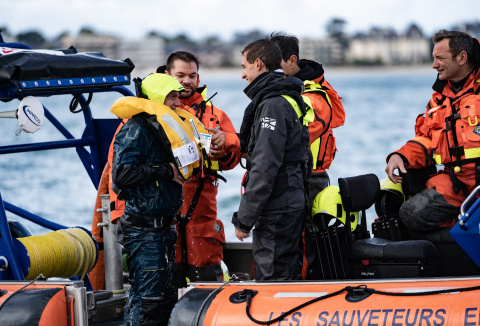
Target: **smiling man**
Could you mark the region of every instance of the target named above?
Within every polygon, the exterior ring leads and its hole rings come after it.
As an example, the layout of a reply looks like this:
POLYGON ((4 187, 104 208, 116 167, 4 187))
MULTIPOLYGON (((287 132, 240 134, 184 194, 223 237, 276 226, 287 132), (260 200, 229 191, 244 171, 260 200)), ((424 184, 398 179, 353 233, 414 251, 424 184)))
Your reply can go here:
POLYGON ((480 182, 480 127, 478 123, 480 112, 480 74, 479 70, 480 60, 480 46, 478 40, 463 32, 441 30, 432 37, 434 43, 432 68, 438 72, 437 80, 433 86, 434 93, 427 106, 426 114, 418 116, 415 127, 415 137, 397 151, 388 155, 386 171, 393 183, 403 182, 402 176, 394 174, 395 170, 406 173, 406 168, 417 169, 434 164, 443 165, 444 169, 430 177, 426 184, 426 188, 404 203, 400 208, 400 218, 408 228, 419 231, 424 231, 453 226, 457 221, 460 206, 467 196, 480 182))
MULTIPOLYGON (((221 264, 223 257, 223 249, 222 245, 225 241, 224 228, 221 220, 217 218, 217 206, 218 180, 224 178, 219 175, 220 171, 233 169, 238 163, 240 159, 238 150, 228 150, 218 147, 217 142, 212 142, 210 149, 210 162, 205 162, 205 167, 196 171, 183 187, 184 202, 180 212, 181 218, 178 225, 179 231, 179 239, 177 243, 177 255, 175 267, 175 283, 177 287, 186 286, 185 275, 192 281, 223 281, 223 275, 221 264)), ((235 129, 227 114, 207 100, 206 93, 206 86, 200 86, 199 69, 199 60, 194 54, 184 51, 178 51, 169 55, 166 65, 159 67, 156 72, 163 72, 176 78, 185 89, 180 94, 181 109, 185 110, 196 116, 208 130, 214 130, 223 132, 227 138, 237 138, 235 129)))
POLYGON ((232 218, 236 237, 242 241, 248 237, 253 227, 252 249, 255 280, 284 280, 301 279, 302 253, 301 237, 304 223, 305 203, 304 181, 310 169, 306 165, 311 154, 308 145, 308 131, 299 118, 296 112, 305 112, 305 104, 302 99, 303 83, 297 78, 283 79, 283 72, 274 72, 281 64, 281 51, 273 42, 264 39, 249 43, 242 52, 242 78, 248 82, 244 92, 252 100, 245 111, 239 136, 241 152, 246 153, 246 166, 247 170, 245 191, 241 200, 239 208, 232 218))

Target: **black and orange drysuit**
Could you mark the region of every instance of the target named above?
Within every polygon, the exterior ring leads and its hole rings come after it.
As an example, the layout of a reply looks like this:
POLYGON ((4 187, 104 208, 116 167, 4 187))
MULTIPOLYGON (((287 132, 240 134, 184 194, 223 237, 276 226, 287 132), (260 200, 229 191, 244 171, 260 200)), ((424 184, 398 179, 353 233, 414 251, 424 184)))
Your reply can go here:
MULTIPOLYGON (((223 272, 220 264, 223 259, 223 244, 225 240, 224 227, 222 221, 217 218, 217 202, 218 182, 219 176, 218 171, 233 169, 239 162, 240 156, 238 151, 228 151, 224 157, 218 160, 211 159, 184 184, 183 191, 183 205, 180 213, 182 217, 186 215, 186 220, 179 221, 179 228, 185 227, 184 231, 179 229, 179 237, 177 241, 176 266, 176 276, 185 275, 192 281, 205 281, 212 280, 221 281, 223 277, 223 272), (180 268, 184 269, 186 267, 187 271, 179 272, 180 268), (182 256, 186 252, 187 258, 182 256)), ((198 88, 191 97, 180 100, 184 106, 180 108, 188 111, 197 117, 205 127, 218 128, 228 135, 236 135, 236 131, 229 117, 221 110, 206 100, 206 86, 198 88)))
MULTIPOLYGON (((443 165, 444 169, 429 178, 425 189, 405 202, 400 209, 400 217, 407 226, 413 229, 422 231, 455 225, 459 212, 459 208, 466 197, 480 182, 480 94, 480 72, 478 68, 480 61, 480 55, 474 59, 477 65, 470 75, 466 77, 460 91, 454 92, 451 81, 443 81, 437 80, 433 86, 434 92, 426 108, 426 113, 417 117, 415 128, 415 137, 398 150, 387 157, 387 162, 392 154, 400 154, 407 168, 415 169, 427 166, 431 164, 443 165)), ((474 41, 478 47, 478 40, 474 41)))

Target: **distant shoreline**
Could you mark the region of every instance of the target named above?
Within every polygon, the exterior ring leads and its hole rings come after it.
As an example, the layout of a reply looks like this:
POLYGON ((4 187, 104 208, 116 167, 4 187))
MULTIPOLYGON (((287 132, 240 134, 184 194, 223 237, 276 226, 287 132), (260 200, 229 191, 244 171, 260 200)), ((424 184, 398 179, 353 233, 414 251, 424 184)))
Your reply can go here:
MULTIPOLYGON (((396 74, 416 72, 422 71, 427 73, 431 72, 434 76, 436 72, 432 69, 430 64, 425 64, 423 65, 410 65, 388 66, 329 66, 324 67, 326 75, 333 74, 343 75, 348 74, 382 73, 390 73, 395 72, 396 74)), ((231 77, 237 75, 241 78, 241 67, 216 68, 200 67, 200 73, 203 78, 208 77, 220 78, 231 77)), ((135 69, 132 73, 133 77, 143 77, 155 71, 157 67, 151 68, 135 69)))

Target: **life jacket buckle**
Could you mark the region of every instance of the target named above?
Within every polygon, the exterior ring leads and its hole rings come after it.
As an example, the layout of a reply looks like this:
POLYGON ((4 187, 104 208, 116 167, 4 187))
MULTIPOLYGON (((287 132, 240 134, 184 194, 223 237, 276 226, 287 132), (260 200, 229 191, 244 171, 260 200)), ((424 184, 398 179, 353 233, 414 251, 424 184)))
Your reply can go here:
POLYGON ((470 118, 471 118, 469 115, 468 120, 469 126, 474 126, 478 125, 478 116, 475 115, 474 118, 475 116, 475 121, 476 122, 472 123, 470 118))

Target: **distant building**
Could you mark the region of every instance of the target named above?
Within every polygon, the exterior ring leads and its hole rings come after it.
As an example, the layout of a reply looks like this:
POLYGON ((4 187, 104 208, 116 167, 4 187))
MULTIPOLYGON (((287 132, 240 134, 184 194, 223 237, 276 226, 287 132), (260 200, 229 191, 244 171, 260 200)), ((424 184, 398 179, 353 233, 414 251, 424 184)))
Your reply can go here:
POLYGON ((462 31, 469 33, 472 37, 479 39, 480 39, 480 21, 475 21, 477 22, 464 23, 460 23, 453 27, 452 29, 462 31))
POLYGON ((429 62, 431 57, 431 42, 429 38, 424 37, 421 31, 416 25, 412 25, 405 34, 399 35, 392 29, 387 29, 373 28, 367 33, 360 33, 354 36, 350 41, 350 45, 347 54, 347 62, 355 64, 382 64, 386 65, 409 64, 419 64, 429 62))
POLYGON ((154 69, 161 65, 165 64, 166 60, 165 47, 164 40, 157 37, 149 37, 138 40, 125 40, 120 42, 116 59, 122 60, 129 57, 135 65, 136 69, 152 69, 151 72, 155 72, 154 69))
POLYGON ((100 52, 105 56, 112 59, 121 60, 128 58, 133 62, 137 70, 152 70, 162 64, 166 61, 164 40, 158 37, 147 37, 136 40, 127 40, 117 37, 105 35, 89 34, 79 34, 76 38, 69 35, 63 36, 60 40, 60 47, 67 48, 73 45, 79 52, 100 52))
POLYGON ((327 65, 338 65, 342 63, 343 59, 342 49, 341 45, 335 40, 331 38, 322 39, 302 38, 299 41, 299 47, 300 55, 302 59, 307 59, 317 61, 327 65))
POLYGON ((114 59, 118 59, 118 51, 121 39, 117 37, 113 36, 106 35, 86 34, 79 34, 76 38, 68 34, 61 37, 60 42, 60 46, 63 48, 67 48, 74 45, 78 52, 99 52, 103 53, 106 57, 114 59))

